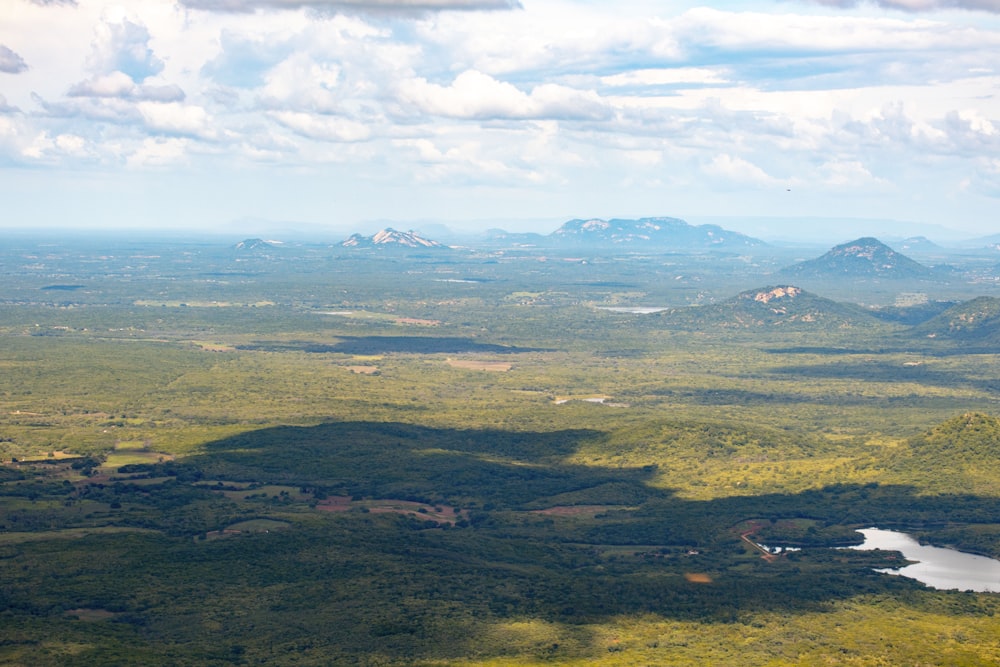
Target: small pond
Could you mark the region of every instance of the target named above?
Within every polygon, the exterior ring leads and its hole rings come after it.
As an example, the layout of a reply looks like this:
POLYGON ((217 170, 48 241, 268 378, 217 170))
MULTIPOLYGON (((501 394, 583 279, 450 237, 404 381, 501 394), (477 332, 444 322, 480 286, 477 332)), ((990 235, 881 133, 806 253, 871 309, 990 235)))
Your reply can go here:
POLYGON ((921 545, 918 541, 906 533, 870 528, 857 531, 865 535, 864 543, 851 549, 898 551, 909 561, 917 561, 912 564, 896 569, 885 569, 877 571, 913 578, 935 589, 986 592, 1000 592, 1000 561, 951 549, 921 545))
POLYGON ((597 309, 617 313, 642 314, 651 314, 669 310, 669 307, 653 307, 633 306, 621 307, 599 306, 597 309))

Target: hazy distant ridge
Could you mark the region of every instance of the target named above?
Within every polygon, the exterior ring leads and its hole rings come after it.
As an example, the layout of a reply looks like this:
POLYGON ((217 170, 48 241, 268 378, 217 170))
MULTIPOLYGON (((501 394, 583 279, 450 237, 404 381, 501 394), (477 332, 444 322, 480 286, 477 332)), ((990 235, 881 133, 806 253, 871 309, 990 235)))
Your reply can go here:
POLYGON ((390 228, 386 228, 370 236, 365 236, 355 233, 340 244, 344 247, 364 248, 379 247, 426 248, 440 248, 445 247, 442 243, 424 237, 413 231, 403 232, 390 228))
POLYGON ((873 277, 898 279, 928 277, 934 273, 931 269, 894 250, 874 237, 864 237, 836 246, 819 258, 802 262, 783 269, 780 273, 784 276, 818 278, 841 278, 846 277, 869 278, 873 277))
POLYGON ((702 225, 694 226, 681 219, 668 217, 651 217, 636 219, 575 219, 567 222, 548 236, 555 241, 586 245, 622 245, 671 248, 678 249, 730 249, 756 247, 766 245, 763 241, 714 225, 702 225))

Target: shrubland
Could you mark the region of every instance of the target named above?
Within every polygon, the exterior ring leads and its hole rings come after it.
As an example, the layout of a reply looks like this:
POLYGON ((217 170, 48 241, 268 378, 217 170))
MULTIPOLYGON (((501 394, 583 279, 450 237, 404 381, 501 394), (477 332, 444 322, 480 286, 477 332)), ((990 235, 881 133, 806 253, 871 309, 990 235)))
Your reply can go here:
MULTIPOLYGON (((462 664, 996 664, 1000 659, 997 595, 936 590, 873 570, 899 563, 894 554, 838 549, 859 542, 858 527, 898 528, 931 542, 1000 557, 997 355, 980 329, 972 352, 958 339, 930 335, 941 309, 928 307, 924 324, 900 316, 870 317, 862 306, 838 303, 824 321, 819 298, 802 317, 725 308, 735 294, 774 284, 757 263, 712 256, 552 257, 530 253, 354 256, 326 248, 303 247, 293 256, 236 256, 229 250, 165 246, 137 271, 134 254, 64 248, 42 268, 25 268, 17 249, 4 251, 6 280, 0 297, 0 542, 0 661, 9 664, 462 664), (753 542, 802 548, 765 559, 753 542), (662 306, 657 314, 605 310, 629 306, 662 306)), ((865 293, 872 303, 935 286, 880 284, 865 293)), ((961 301, 984 296, 982 286, 948 283, 940 298, 961 301)))

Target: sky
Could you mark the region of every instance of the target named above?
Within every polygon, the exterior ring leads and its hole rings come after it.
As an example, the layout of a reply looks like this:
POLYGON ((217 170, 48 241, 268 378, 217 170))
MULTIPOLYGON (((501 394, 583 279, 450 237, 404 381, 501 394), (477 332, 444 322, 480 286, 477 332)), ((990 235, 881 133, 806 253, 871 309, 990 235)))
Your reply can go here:
POLYGON ((424 221, 547 232, 570 218, 669 216, 698 221, 721 217, 740 232, 764 217, 805 226, 843 219, 889 219, 931 224, 955 234, 980 235, 1000 233, 1000 0, 752 0, 711 3, 633 0, 0 0, 0 227, 213 230, 261 228, 363 231, 387 221, 424 221))

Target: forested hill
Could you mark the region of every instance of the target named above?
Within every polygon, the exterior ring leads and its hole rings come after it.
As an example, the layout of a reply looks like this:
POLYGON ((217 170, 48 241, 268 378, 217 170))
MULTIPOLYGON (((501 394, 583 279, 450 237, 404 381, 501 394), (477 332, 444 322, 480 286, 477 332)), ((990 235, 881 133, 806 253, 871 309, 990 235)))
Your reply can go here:
POLYGON ((881 322, 866 310, 851 304, 840 303, 814 294, 792 285, 779 285, 759 288, 745 291, 728 300, 712 305, 671 310, 662 312, 659 316, 673 326, 710 331, 714 329, 755 329, 771 327, 777 328, 814 329, 873 327, 883 326, 881 322))
POLYGON ((909 480, 920 480, 926 488, 942 490, 946 488, 963 488, 972 493, 994 496, 1000 494, 1000 483, 990 477, 1000 456, 1000 419, 979 412, 968 412, 950 419, 909 440, 906 448, 897 455, 889 466, 894 472, 909 480))
POLYGON ((993 466, 1000 457, 1000 419, 985 414, 972 412, 955 417, 931 429, 912 441, 913 452, 922 458, 937 459, 943 464, 952 459, 961 458, 967 462, 993 466))
POLYGON ((1000 345, 1000 299, 992 297, 979 297, 951 307, 935 317, 915 328, 914 333, 921 336, 931 338, 940 338, 991 346, 1000 345))
POLYGON ((866 237, 836 246, 820 257, 793 265, 782 270, 781 275, 793 277, 826 278, 860 278, 907 279, 932 277, 934 273, 931 269, 894 250, 877 239, 870 237, 866 237))

